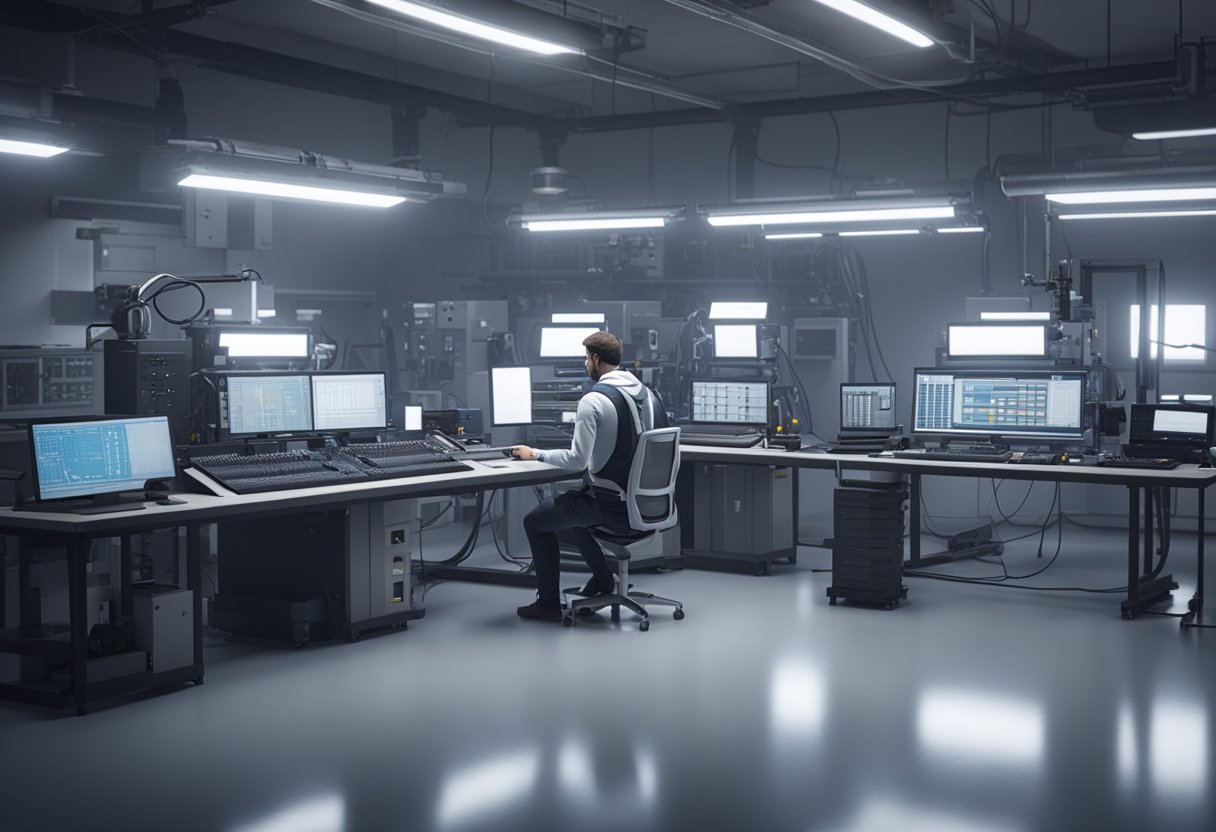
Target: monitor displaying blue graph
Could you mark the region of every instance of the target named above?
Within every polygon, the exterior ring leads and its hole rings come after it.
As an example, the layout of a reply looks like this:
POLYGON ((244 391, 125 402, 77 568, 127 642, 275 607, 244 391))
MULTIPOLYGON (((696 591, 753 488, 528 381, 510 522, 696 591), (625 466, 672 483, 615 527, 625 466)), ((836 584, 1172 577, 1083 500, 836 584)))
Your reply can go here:
POLYGON ((1083 371, 1027 370, 1005 373, 989 370, 964 371, 944 369, 916 369, 913 432, 925 434, 965 434, 995 437, 1029 437, 1078 439, 1084 437, 1084 411, 1087 374, 1083 371))
POLYGON ((34 465, 36 498, 41 501, 84 497, 144 489, 147 480, 172 479, 176 474, 167 416, 73 422, 33 423, 30 428, 34 465))
POLYGON ((231 375, 226 378, 226 413, 228 433, 233 436, 265 434, 309 432, 313 430, 313 415, 310 377, 305 373, 291 375, 231 375))

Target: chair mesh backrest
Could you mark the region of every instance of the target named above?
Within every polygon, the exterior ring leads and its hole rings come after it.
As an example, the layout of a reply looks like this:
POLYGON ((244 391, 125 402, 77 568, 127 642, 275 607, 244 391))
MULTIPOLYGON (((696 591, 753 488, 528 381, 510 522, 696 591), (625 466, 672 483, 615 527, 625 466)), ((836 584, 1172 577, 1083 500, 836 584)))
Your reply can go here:
POLYGON ((631 527, 639 531, 656 531, 674 526, 676 522, 674 491, 679 459, 679 428, 663 428, 644 432, 640 437, 631 469, 626 499, 629 510, 631 527))

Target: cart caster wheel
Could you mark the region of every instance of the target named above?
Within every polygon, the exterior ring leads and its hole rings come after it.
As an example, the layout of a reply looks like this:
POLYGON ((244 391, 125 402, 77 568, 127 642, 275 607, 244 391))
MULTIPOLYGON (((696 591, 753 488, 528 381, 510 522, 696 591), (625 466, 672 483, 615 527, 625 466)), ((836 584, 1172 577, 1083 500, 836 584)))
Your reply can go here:
POLYGON ((639 625, 639 629, 641 632, 645 632, 649 630, 650 626, 649 621, 643 618, 639 625))
POLYGON ((1193 612, 1197 611, 1200 605, 1197 599, 1193 598, 1188 601, 1187 607, 1189 611, 1193 612))
POLYGON ((898 606, 897 602, 892 601, 885 604, 885 608, 890 611, 890 610, 894 610, 898 606))
POLYGON ((354 643, 360 641, 361 636, 358 634, 353 634, 348 637, 348 643, 354 643))
POLYGON ((204 678, 200 676, 195 678, 191 680, 194 685, 198 686, 202 686, 204 683, 204 678))
POLYGON ((683 620, 685 616, 684 610, 677 608, 673 613, 673 619, 678 621, 679 620, 683 620))
POLYGON ((797 554, 788 557, 787 562, 792 565, 797 565, 797 554))
POLYGON ((564 627, 572 627, 574 623, 574 617, 568 614, 563 616, 562 621, 564 627))

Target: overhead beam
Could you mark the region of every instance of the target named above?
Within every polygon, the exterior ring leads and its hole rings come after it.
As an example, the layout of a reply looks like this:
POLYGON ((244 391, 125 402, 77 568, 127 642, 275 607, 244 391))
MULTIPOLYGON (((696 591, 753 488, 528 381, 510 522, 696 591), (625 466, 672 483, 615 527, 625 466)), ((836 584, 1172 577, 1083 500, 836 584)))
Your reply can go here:
POLYGON ((572 132, 604 132, 726 122, 741 115, 759 119, 815 113, 936 102, 985 99, 1011 95, 1078 90, 1109 86, 1136 85, 1173 80, 1177 74, 1177 65, 1172 60, 1101 68, 992 79, 926 89, 900 88, 835 95, 759 102, 737 105, 729 112, 711 111, 699 108, 689 108, 611 116, 569 119, 564 122, 572 132))
MULTIPOLYGON (((97 12, 90 14, 77 8, 46 0, 6 0, 0 4, 0 24, 43 32, 60 33, 90 30, 79 39, 83 43, 146 57, 149 49, 132 39, 145 31, 151 47, 169 57, 184 60, 215 71, 353 99, 395 106, 426 106, 463 116, 465 127, 489 124, 537 129, 558 124, 554 118, 313 61, 243 45, 160 28, 146 33, 141 15, 128 16, 97 12), (132 38, 100 22, 98 16, 132 34, 132 38)), ((153 12, 158 21, 182 22, 178 6, 153 12)))

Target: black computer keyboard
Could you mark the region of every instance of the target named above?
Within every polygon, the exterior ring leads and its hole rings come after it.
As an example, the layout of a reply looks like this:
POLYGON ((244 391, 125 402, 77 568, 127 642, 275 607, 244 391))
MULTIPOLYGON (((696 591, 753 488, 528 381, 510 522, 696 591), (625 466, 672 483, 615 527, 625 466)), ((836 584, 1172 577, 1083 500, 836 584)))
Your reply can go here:
POLYGON ((977 447, 960 447, 952 448, 917 449, 899 450, 893 452, 893 457, 902 458, 935 461, 979 462, 989 462, 996 463, 1007 462, 1012 456, 1012 451, 977 447))
POLYGON ((1107 457, 1098 464, 1103 467, 1133 469, 1162 470, 1173 470, 1181 465, 1181 461, 1162 458, 1149 458, 1127 457, 1117 456, 1119 457, 1107 457))
POLYGON ((294 451, 246 455, 232 453, 192 457, 193 465, 229 490, 241 494, 347 484, 472 470, 469 466, 453 459, 436 445, 425 444, 423 440, 418 443, 382 443, 393 448, 382 448, 378 445, 356 446, 325 452, 294 451), (365 456, 351 453, 351 447, 387 450, 391 454, 365 456), (414 453, 408 453, 405 445, 412 446, 414 453))

